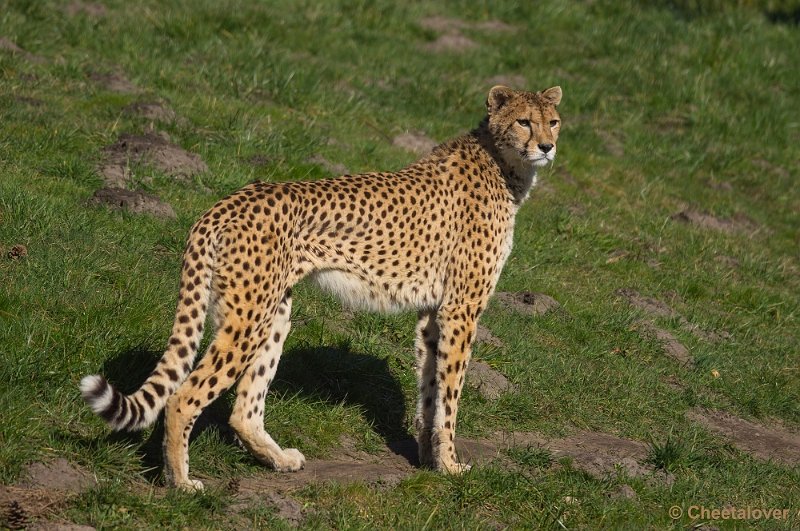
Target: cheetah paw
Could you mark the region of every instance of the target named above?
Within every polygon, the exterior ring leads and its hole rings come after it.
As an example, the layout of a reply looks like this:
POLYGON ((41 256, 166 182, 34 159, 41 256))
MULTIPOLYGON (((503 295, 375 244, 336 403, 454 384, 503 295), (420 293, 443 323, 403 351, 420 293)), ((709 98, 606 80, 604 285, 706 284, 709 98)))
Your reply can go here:
POLYGON ((198 493, 204 491, 204 486, 201 480, 186 479, 175 485, 178 489, 191 493, 198 493))
POLYGON ((448 474, 455 475, 460 475, 465 473, 472 469, 472 465, 464 463, 456 462, 444 464, 440 465, 440 470, 448 474))
POLYGON ((283 450, 283 457, 282 462, 276 466, 276 470, 280 472, 294 472, 304 468, 306 460, 303 454, 298 450, 294 448, 287 448, 283 450))

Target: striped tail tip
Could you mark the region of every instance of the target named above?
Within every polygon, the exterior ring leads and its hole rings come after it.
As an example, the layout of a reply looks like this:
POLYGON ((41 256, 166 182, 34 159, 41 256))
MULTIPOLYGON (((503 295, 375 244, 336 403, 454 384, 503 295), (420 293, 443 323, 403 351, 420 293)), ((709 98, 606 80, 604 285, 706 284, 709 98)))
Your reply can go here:
POLYGON ((109 384, 105 378, 99 375, 90 375, 83 378, 80 383, 81 395, 94 413, 98 415, 111 425, 113 429, 118 430, 123 429, 125 425, 118 425, 114 418, 118 416, 121 404, 126 399, 122 394, 117 391, 109 384))

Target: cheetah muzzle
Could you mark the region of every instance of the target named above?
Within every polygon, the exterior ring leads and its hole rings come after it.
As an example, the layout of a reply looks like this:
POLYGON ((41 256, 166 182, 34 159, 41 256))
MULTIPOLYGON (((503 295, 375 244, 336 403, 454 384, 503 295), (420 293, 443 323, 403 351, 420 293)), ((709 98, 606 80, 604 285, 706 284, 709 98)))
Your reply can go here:
POLYGON ((184 255, 176 315, 166 351, 142 386, 131 395, 122 395, 98 375, 84 377, 80 386, 85 401, 116 430, 138 430, 150 425, 165 406, 164 474, 171 485, 192 490, 202 489, 202 484, 188 476, 188 443, 193 424, 203 409, 238 381, 238 388, 230 423, 247 449, 261 462, 280 471, 297 471, 305 466, 304 454, 293 448, 282 449, 264 429, 264 402, 289 331, 293 284, 308 276, 347 304, 376 311, 418 310, 415 346, 419 394, 415 422, 420 462, 435 469, 456 474, 469 467, 457 461, 454 442, 458 405, 479 317, 486 306, 511 249, 515 215, 536 181, 536 168, 554 160, 561 119, 556 109, 563 95, 559 86, 535 94, 496 85, 488 94, 486 116, 475 130, 439 146, 419 161, 395 173, 371 173, 309 182, 253 183, 218 202, 192 226, 184 255), (213 327, 213 340, 197 366, 193 367, 208 313, 213 327))

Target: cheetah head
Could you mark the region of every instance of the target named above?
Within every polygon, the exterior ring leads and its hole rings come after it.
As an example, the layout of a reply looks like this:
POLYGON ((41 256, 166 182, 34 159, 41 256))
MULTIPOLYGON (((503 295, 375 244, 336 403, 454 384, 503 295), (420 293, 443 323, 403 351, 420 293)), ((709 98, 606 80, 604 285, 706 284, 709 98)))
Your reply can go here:
POLYGON ((558 85, 541 92, 516 91, 504 86, 495 86, 489 92, 487 104, 489 130, 497 147, 511 165, 543 166, 553 161, 556 153, 556 145, 561 123, 560 116, 556 109, 562 98, 562 90, 558 85))

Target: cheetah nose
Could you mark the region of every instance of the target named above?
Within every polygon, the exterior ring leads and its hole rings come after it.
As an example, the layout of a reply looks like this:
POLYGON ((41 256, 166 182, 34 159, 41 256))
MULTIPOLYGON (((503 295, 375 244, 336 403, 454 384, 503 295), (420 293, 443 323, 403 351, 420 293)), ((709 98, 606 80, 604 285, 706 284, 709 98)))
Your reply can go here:
POLYGON ((551 143, 540 143, 539 145, 538 143, 538 148, 545 154, 552 150, 552 148, 555 146, 551 143))

